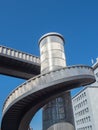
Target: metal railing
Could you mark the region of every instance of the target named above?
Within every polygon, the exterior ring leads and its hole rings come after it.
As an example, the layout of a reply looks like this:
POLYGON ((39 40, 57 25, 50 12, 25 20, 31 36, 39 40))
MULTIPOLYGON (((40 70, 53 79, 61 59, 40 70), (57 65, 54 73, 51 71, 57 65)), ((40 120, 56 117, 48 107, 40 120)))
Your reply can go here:
POLYGON ((22 52, 20 51, 14 50, 14 49, 3 46, 0 45, 0 54, 1 54, 12 57, 13 58, 17 58, 23 60, 29 61, 30 62, 34 62, 40 64, 40 58, 27 53, 22 52))

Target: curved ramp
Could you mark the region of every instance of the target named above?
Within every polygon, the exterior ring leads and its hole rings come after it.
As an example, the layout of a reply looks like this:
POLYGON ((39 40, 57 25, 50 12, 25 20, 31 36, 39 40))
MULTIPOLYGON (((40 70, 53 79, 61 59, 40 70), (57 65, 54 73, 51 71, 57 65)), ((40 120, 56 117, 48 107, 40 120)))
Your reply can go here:
POLYGON ((2 119, 1 128, 3 130, 27 130, 29 126, 31 120, 35 113, 44 105, 52 99, 56 97, 63 92, 80 86, 89 84, 94 82, 95 80, 95 79, 92 67, 85 66, 79 65, 81 66, 73 66, 64 68, 54 71, 45 74, 39 75, 29 80, 16 88, 7 98, 3 107, 3 115, 2 119))

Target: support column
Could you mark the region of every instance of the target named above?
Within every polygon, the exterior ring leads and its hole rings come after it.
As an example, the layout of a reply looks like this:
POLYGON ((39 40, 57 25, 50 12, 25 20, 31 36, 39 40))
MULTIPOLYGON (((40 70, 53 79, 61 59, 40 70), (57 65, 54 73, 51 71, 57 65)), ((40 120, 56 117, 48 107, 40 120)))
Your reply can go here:
MULTIPOLYGON (((43 107, 43 130, 74 130, 73 124, 74 126, 72 106, 71 99, 71 97, 70 92, 64 92, 62 95, 57 98, 53 100, 47 104, 43 107)), ((62 35, 58 33, 49 33, 42 36, 39 41, 40 51, 41 69, 41 73, 46 73, 54 70, 59 69, 66 66, 66 60, 64 50, 64 39, 62 35)))

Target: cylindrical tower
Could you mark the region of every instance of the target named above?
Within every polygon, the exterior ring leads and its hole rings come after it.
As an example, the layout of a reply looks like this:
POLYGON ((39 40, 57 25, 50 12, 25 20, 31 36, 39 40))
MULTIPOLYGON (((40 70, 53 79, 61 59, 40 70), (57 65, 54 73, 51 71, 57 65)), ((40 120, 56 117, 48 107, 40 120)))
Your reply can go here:
POLYGON ((45 73, 46 72, 52 71, 59 68, 67 66, 66 65, 66 63, 64 51, 64 40, 62 36, 63 35, 61 35, 57 33, 49 33, 47 34, 42 36, 39 41, 40 47, 40 51, 41 67, 41 73, 45 73))
MULTIPOLYGON (((61 96, 50 102, 43 107, 43 130, 61 130, 58 128, 62 128, 62 130, 74 130, 73 123, 73 117, 72 106, 70 92, 66 92, 62 94, 61 95, 61 96), (62 122, 65 123, 64 128, 62 126, 62 122), (57 127, 56 125, 57 123, 57 127)), ((40 51, 41 69, 41 73, 45 73, 61 68, 66 66, 66 60, 64 50, 64 39, 62 35, 58 33, 54 33, 48 33, 42 36, 39 41, 40 51)))

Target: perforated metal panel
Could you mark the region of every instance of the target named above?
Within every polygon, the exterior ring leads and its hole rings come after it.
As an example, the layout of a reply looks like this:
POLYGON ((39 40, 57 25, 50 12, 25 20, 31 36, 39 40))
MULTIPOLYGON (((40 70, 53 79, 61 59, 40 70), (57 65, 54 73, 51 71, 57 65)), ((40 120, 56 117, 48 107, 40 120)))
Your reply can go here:
POLYGON ((63 37, 60 36, 62 35, 56 35, 56 33, 52 34, 54 35, 50 34, 52 35, 49 34, 43 37, 42 38, 40 41, 40 53, 41 57, 40 55, 41 65, 41 73, 46 73, 44 72, 52 71, 59 68, 67 66, 66 65, 66 61, 64 51, 64 42, 63 37))

